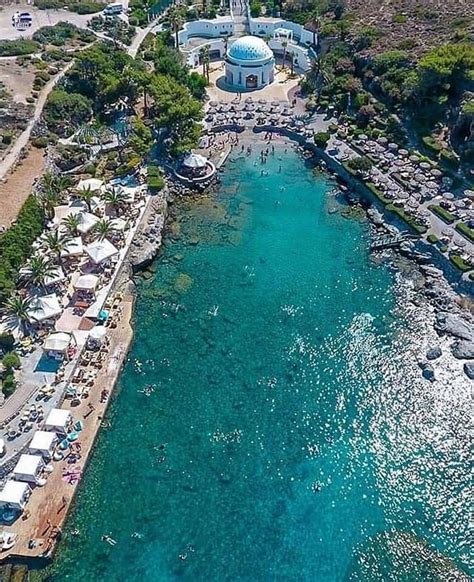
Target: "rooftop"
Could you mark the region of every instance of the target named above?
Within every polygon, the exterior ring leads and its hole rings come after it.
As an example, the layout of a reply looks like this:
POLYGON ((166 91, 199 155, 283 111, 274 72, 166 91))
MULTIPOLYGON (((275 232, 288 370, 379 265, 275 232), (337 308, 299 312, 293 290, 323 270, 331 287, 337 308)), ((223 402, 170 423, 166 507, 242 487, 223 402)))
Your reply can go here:
POLYGON ((265 42, 263 39, 253 36, 244 36, 235 41, 229 48, 227 55, 232 61, 246 62, 253 61, 263 61, 273 58, 273 52, 265 42))

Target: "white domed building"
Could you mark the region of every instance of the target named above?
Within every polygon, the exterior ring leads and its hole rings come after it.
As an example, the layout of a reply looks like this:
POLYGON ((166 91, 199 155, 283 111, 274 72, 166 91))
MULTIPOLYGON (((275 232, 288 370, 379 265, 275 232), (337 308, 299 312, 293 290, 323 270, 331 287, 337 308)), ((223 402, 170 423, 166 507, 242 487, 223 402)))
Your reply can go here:
POLYGON ((225 78, 227 85, 239 90, 244 90, 259 89, 273 82, 274 78, 274 71, 275 59, 272 51, 262 38, 251 36, 244 36, 235 41, 227 51, 225 59, 225 78))

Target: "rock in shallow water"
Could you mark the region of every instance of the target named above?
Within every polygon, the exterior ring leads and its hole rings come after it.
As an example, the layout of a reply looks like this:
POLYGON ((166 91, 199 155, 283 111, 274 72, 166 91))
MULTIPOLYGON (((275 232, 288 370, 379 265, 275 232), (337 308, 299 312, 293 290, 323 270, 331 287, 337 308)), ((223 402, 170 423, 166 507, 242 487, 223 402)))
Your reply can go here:
POLYGON ((436 346, 431 348, 427 350, 426 356, 428 360, 435 360, 442 356, 442 351, 440 347, 436 346))
POLYGON ((452 352, 454 356, 458 359, 474 359, 474 341, 461 340, 453 344, 452 348, 452 352))
POLYGON ((468 362, 464 364, 464 368, 463 368, 466 375, 472 380, 474 380, 474 362, 468 362))

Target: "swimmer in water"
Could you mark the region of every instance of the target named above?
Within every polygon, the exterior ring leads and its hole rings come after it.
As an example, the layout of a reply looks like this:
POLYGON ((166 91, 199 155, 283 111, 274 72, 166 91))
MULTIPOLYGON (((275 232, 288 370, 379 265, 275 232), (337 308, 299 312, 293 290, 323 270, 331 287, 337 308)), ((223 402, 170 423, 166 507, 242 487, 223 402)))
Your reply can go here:
POLYGON ((117 542, 111 536, 107 535, 103 534, 105 535, 102 535, 101 540, 106 542, 107 543, 112 546, 116 545, 117 542))

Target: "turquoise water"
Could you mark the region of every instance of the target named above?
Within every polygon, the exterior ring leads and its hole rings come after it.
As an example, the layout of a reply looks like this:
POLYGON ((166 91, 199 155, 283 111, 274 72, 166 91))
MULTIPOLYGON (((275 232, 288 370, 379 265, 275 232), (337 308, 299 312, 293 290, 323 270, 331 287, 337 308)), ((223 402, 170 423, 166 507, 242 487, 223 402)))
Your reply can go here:
POLYGON ((331 186, 324 177, 315 177, 291 149, 280 150, 264 166, 256 165, 258 151, 248 158, 233 155, 217 195, 178 203, 177 218, 153 280, 141 284, 137 305, 135 340, 108 418, 111 427, 102 431, 60 551, 47 579, 52 581, 289 580, 440 580, 451 566, 435 550, 444 552, 465 568, 468 506, 465 494, 469 471, 468 442, 463 438, 468 401, 456 372, 447 371, 443 387, 422 381, 414 360, 414 350, 429 334, 419 309, 403 317, 393 272, 368 260, 368 225, 327 211, 337 204, 328 193, 331 186), (118 542, 112 547, 100 540, 105 532, 118 542), (422 539, 429 542, 418 564, 422 539))

